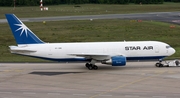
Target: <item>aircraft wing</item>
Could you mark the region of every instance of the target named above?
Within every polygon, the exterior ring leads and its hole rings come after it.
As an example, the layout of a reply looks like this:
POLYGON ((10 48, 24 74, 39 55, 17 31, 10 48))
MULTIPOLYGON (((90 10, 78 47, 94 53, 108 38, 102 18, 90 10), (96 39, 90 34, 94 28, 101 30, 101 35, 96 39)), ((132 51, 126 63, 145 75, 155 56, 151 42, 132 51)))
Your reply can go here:
POLYGON ((68 54, 70 55, 82 57, 84 57, 88 59, 93 59, 98 61, 102 61, 111 59, 112 55, 113 57, 114 55, 107 54, 93 53, 70 53, 72 54, 68 54))

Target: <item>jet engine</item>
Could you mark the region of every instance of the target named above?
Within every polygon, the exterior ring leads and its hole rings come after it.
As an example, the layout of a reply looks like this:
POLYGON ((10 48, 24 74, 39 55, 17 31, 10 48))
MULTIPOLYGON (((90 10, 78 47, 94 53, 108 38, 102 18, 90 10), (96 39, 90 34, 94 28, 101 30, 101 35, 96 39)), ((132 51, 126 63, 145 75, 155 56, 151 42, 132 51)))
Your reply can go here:
POLYGON ((106 61, 103 61, 100 63, 105 64, 109 64, 113 66, 125 66, 126 64, 126 57, 122 56, 112 56, 114 57, 110 57, 112 58, 106 61))

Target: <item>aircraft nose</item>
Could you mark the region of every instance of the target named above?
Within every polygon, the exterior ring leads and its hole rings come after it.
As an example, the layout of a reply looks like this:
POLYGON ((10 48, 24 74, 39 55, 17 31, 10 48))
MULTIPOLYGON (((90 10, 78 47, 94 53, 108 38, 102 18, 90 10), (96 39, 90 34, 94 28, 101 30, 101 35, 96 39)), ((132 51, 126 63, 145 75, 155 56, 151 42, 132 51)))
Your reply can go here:
POLYGON ((171 56, 173 54, 177 51, 173 48, 171 48, 170 53, 171 56))

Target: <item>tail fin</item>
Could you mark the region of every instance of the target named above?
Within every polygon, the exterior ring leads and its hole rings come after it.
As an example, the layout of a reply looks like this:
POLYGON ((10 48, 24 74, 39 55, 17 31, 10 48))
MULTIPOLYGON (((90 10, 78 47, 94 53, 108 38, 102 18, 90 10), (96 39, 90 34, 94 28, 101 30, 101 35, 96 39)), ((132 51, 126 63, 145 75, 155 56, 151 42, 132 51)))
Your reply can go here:
POLYGON ((6 17, 10 27, 15 39, 17 44, 19 45, 20 44, 43 44, 44 42, 39 39, 28 27, 21 22, 21 20, 20 20, 13 14, 5 14, 6 17))

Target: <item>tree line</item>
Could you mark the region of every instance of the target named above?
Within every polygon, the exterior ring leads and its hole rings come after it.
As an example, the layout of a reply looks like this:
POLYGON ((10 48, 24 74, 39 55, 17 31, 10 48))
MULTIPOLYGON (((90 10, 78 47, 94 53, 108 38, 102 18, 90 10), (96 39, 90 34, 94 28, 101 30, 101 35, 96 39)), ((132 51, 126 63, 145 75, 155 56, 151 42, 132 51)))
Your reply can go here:
MULTIPOLYGON (((127 4, 131 3, 140 4, 163 4, 165 2, 180 2, 180 0, 43 0, 43 4, 48 5, 52 5, 67 4, 127 4)), ((15 2, 16 6, 36 6, 40 5, 40 0, 0 0, 0 6, 13 6, 15 2)))

